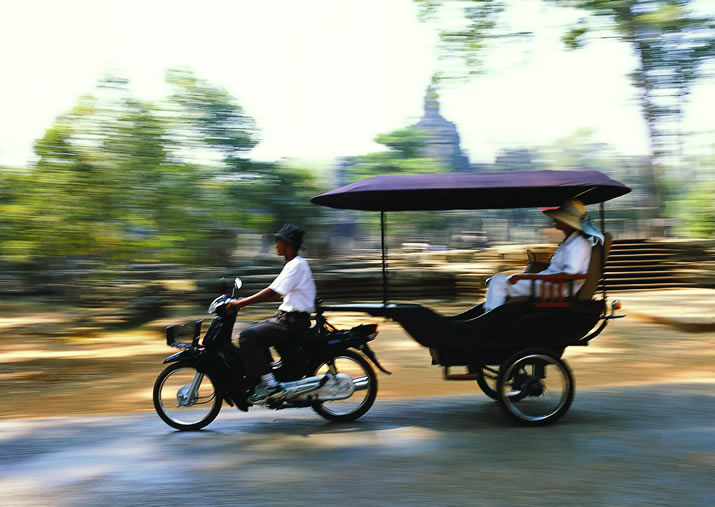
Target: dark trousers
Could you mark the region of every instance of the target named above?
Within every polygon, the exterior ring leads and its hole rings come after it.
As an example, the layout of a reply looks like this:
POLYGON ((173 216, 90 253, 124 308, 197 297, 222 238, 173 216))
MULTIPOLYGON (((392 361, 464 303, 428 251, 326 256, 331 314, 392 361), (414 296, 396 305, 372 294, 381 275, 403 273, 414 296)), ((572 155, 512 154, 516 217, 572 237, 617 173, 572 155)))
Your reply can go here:
POLYGON ((251 377, 257 377, 271 372, 271 368, 268 362, 268 348, 292 342, 310 326, 310 314, 300 312, 285 312, 280 310, 272 317, 243 330, 239 336, 239 346, 243 360, 246 376, 251 377))

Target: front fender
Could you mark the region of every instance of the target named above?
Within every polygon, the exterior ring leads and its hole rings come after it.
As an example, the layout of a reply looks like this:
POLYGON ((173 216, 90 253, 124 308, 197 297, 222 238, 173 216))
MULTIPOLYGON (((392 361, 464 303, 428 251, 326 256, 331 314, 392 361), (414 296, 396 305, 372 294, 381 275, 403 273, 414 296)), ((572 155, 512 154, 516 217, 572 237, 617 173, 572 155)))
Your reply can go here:
POLYGON ((174 362, 182 361, 182 360, 199 362, 198 361, 204 354, 203 350, 191 349, 187 349, 176 353, 166 358, 163 362, 163 364, 166 364, 174 362))
POLYGON ((357 348, 366 356, 368 357, 379 370, 389 375, 393 373, 384 368, 379 362, 373 350, 365 343, 357 348))

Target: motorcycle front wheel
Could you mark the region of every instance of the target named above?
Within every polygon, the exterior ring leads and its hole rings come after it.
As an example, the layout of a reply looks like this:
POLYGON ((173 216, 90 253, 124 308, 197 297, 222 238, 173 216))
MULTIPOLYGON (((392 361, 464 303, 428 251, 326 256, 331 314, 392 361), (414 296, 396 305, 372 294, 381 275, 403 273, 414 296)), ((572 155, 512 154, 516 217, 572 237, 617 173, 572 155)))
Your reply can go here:
POLYGON ((196 370, 195 366, 189 363, 173 363, 161 372, 155 382, 153 393, 153 400, 155 409, 162 420, 172 427, 184 431, 199 430, 211 423, 217 416, 221 408, 222 399, 215 386, 214 382, 208 374, 201 373, 196 370))
POLYGON ((334 400, 314 403, 312 407, 318 414, 326 419, 338 422, 353 421, 365 414, 372 406, 376 398, 378 385, 376 375, 370 364, 360 354, 347 349, 335 357, 319 365, 315 370, 314 375, 343 373, 351 376, 356 390, 351 397, 343 400, 334 400))

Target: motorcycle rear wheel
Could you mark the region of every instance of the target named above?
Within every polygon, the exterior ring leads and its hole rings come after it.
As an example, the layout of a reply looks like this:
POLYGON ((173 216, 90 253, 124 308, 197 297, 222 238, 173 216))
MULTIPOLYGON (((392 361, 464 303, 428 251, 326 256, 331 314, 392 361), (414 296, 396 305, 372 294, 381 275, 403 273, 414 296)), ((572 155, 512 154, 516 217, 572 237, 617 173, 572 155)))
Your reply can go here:
POLYGON ((161 372, 155 382, 153 392, 153 400, 155 409, 162 420, 170 426, 183 431, 192 431, 201 429, 209 424, 217 417, 222 405, 222 397, 217 391, 215 383, 208 374, 200 374, 192 363, 173 363, 161 372), (197 392, 195 397, 189 395, 188 390, 195 378, 200 381, 197 392))
POLYGON ((378 385, 376 375, 371 365, 359 354, 351 350, 346 350, 330 360, 318 365, 313 375, 322 375, 329 372, 329 362, 333 362, 337 373, 344 373, 350 375, 355 383, 359 383, 361 388, 356 390, 351 397, 344 400, 334 400, 314 403, 312 407, 319 415, 331 421, 344 422, 356 420, 367 412, 372 406, 376 398, 378 385))

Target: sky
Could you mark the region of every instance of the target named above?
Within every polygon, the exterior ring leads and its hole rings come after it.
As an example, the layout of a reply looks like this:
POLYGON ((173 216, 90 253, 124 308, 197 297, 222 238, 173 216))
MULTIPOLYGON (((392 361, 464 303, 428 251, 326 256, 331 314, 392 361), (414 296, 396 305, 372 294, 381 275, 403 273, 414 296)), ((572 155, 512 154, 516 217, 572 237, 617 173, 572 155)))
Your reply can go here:
MULTIPOLYGON (((376 151, 375 136, 416 123, 422 114, 424 94, 433 74, 439 70, 437 26, 419 22, 412 0, 207 1, 66 0, 62 2, 28 0, 6 4, 0 23, 0 70, 0 166, 22 166, 32 162, 32 141, 42 136, 56 116, 70 109, 81 95, 92 91, 98 79, 109 70, 128 78, 135 97, 155 101, 167 96, 164 73, 169 67, 191 67, 198 77, 225 88, 259 124, 261 142, 250 155, 259 161, 298 158, 321 161, 376 151)), ((648 153, 646 129, 638 108, 635 91, 626 76, 636 63, 628 47, 612 39, 576 52, 566 52, 560 40, 565 22, 574 19, 574 13, 546 6, 535 0, 520 3, 510 18, 515 30, 528 30, 537 34, 530 40, 494 49, 486 57, 487 74, 470 80, 444 85, 440 91, 441 113, 458 127, 464 148, 472 162, 491 162, 499 150, 550 144, 583 128, 594 129, 594 140, 610 143, 619 153, 636 155, 648 153)), ((689 129, 712 129, 714 85, 708 81, 694 90, 687 116, 689 129)))

